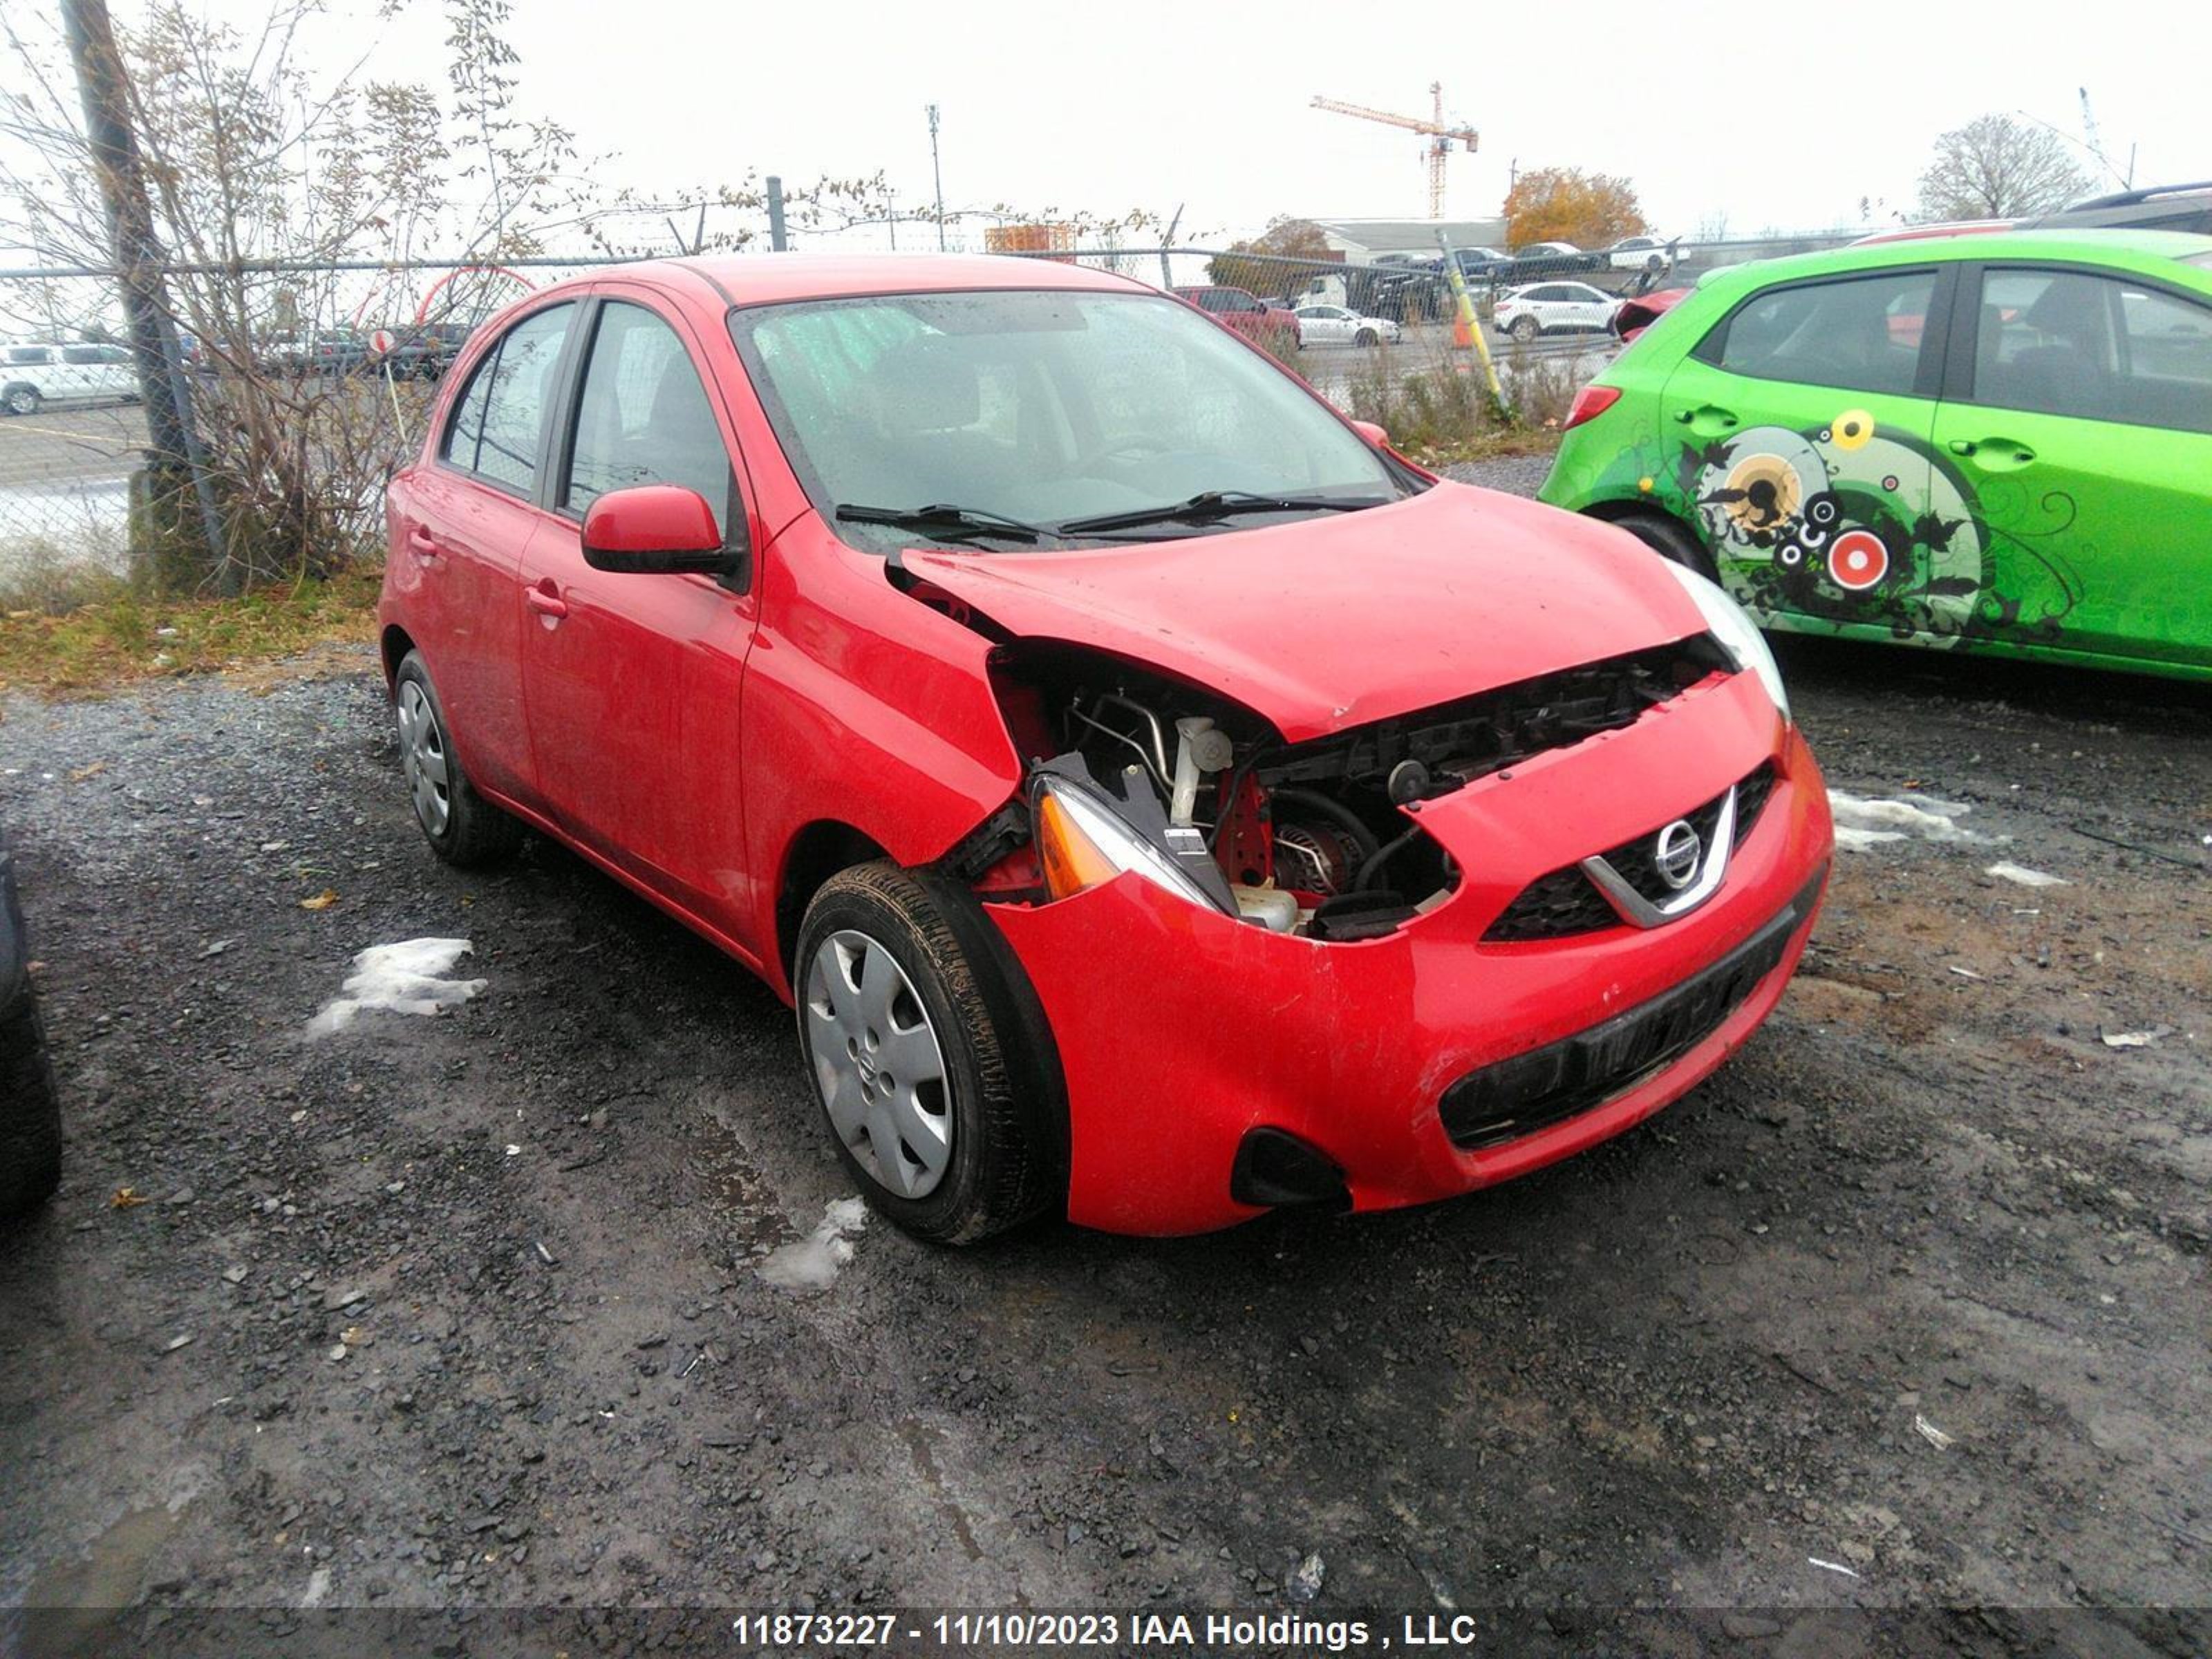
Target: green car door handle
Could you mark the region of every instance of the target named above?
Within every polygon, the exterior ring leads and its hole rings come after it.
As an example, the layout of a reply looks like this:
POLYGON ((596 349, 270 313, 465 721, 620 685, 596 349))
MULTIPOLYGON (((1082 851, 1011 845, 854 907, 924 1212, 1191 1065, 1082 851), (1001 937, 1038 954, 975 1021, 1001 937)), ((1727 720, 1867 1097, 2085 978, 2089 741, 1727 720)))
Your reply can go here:
POLYGON ((1974 459, 1984 471, 2005 471, 2028 465, 2035 460, 2035 451, 2015 441, 2001 438, 1990 438, 1977 441, 1959 439, 1949 441, 1948 448, 1956 454, 1974 459))
POLYGON ((1738 423, 1733 412, 1711 405, 1703 405, 1692 410, 1677 410, 1674 418, 1678 422, 1691 427, 1700 433, 1708 434, 1733 429, 1738 423))

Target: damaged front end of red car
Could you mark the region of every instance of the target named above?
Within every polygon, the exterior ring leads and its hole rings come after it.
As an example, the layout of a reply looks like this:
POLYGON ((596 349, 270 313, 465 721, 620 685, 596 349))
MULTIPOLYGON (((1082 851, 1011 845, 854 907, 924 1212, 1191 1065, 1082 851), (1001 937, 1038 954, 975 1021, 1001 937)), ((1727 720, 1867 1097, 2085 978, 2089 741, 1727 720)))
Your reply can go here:
POLYGON ((908 589, 994 638, 988 672, 1025 775, 1018 793, 957 855, 1038 994, 1066 1079, 1070 1218, 1119 1231, 1173 1235, 1230 1224, 1275 1206, 1382 1209, 1453 1195, 1526 1172, 1622 1131, 1689 1089, 1749 1035, 1777 1000, 1812 925, 1832 841, 1825 794, 1810 753, 1756 675, 1704 631, 1375 719, 1286 737, 1285 724, 1182 672, 1069 640, 1020 636, 908 573, 908 589))

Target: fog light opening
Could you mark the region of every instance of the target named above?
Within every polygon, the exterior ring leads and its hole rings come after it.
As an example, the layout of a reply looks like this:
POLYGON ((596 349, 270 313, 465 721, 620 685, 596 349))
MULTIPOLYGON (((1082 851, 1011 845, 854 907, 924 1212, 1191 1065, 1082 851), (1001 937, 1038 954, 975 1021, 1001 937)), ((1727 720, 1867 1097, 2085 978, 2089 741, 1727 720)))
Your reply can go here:
POLYGON ((1351 1208, 1351 1198, 1342 1170, 1321 1151, 1291 1133, 1269 1126, 1249 1130, 1241 1142, 1231 1170, 1231 1198, 1241 1204, 1266 1208, 1304 1207, 1340 1213, 1351 1208))

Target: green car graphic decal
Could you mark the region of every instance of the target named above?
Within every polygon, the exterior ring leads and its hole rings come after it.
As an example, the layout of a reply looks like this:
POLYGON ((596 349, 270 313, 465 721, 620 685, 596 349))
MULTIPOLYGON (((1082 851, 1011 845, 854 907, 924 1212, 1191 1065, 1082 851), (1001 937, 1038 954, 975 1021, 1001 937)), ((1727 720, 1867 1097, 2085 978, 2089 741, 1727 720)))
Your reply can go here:
MULTIPOLYGON (((1683 446, 1677 454, 1677 484, 1695 507, 1725 584, 1750 605, 1845 623, 1879 623, 1901 638, 1924 634, 1930 643, 1954 644, 1965 636, 2023 629, 2052 637, 2078 598, 2078 580, 2060 562, 2031 552, 2024 498, 2010 502, 2012 526, 1997 527, 1965 481, 1922 442, 1882 432, 1869 412, 1850 408, 1811 434, 1759 426, 1713 444, 1683 446), (2002 592, 1988 549, 1999 539, 2017 543, 2049 572, 2048 591, 2032 596, 2002 592), (1924 509, 1915 512, 1899 500, 1902 480, 1924 470, 1931 473, 1924 509)), ((2071 501, 2055 495, 2036 505, 2071 522, 2071 501)))

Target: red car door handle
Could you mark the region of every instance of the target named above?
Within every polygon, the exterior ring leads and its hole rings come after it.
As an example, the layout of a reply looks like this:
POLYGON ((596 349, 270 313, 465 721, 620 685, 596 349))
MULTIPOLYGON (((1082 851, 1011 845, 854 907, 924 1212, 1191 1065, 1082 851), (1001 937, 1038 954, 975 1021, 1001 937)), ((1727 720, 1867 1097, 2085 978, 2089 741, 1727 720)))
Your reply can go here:
POLYGON ((526 590, 526 600, 531 609, 547 617, 556 618, 565 617, 568 613, 568 605, 552 588, 550 583, 543 586, 526 590))
POLYGON ((440 556, 441 550, 434 537, 427 529, 418 526, 408 532, 407 544, 410 550, 420 559, 427 561, 434 559, 440 556))

